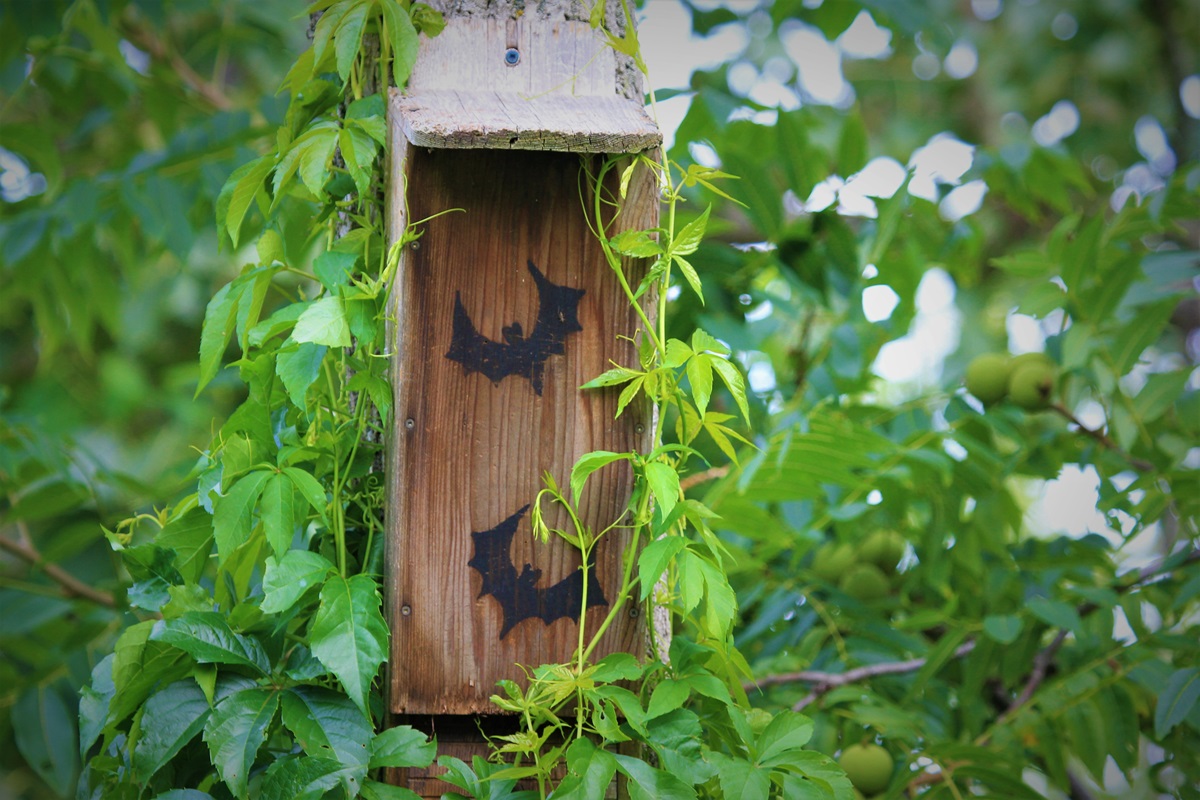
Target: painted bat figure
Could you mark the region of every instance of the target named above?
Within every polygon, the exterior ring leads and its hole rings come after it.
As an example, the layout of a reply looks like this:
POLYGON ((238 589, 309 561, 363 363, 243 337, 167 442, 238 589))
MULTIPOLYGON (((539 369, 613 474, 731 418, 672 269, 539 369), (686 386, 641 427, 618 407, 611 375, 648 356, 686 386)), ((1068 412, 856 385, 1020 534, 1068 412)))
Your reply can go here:
POLYGON ((578 319, 578 303, 586 291, 556 284, 546 278, 529 259, 527 267, 535 282, 539 301, 537 317, 533 330, 526 336, 519 321, 502 328, 502 342, 495 341, 479 333, 462 303, 461 294, 456 292, 451 345, 445 357, 463 364, 464 374, 479 372, 496 384, 509 375, 519 375, 529 379, 536 394, 542 395, 545 362, 551 355, 564 354, 566 335, 583 330, 578 319))
MULTIPOLYGON (((519 522, 530 506, 526 505, 492 529, 472 533, 475 553, 468 564, 483 577, 479 598, 490 594, 500 603, 503 613, 501 640, 519 623, 529 618, 539 618, 547 625, 560 618, 578 618, 582 601, 583 569, 577 570, 552 586, 543 588, 536 586, 542 572, 526 562, 519 574, 510 554, 511 544, 519 522)), ((588 569, 588 607, 608 604, 593 567, 588 569)))

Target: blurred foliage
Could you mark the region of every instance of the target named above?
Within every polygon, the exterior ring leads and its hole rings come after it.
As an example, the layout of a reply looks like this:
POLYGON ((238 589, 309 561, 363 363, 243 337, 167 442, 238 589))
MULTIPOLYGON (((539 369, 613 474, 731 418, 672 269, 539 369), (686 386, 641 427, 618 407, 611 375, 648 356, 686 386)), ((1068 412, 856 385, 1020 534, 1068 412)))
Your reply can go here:
MULTIPOLYGON (((1081 2, 782 2, 693 12, 697 34, 734 24, 748 31, 745 51, 718 68, 694 74, 672 158, 686 166, 709 144, 744 208, 697 187, 688 223, 711 202, 710 237, 691 258, 704 286, 705 306, 686 289, 672 303, 669 335, 685 339, 698 324, 732 346, 751 373, 761 364, 743 467, 684 484, 716 510, 742 617, 735 640, 761 686, 750 701, 771 710, 800 705, 816 724, 812 746, 831 754, 868 738, 883 742, 898 762, 883 796, 1123 797, 1200 795, 1200 569, 1196 558, 1200 411, 1196 380, 1200 214, 1200 126, 1183 111, 1179 85, 1200 60, 1200 16, 1166 0, 1081 2), (938 206, 954 182, 940 183, 935 201, 901 191, 875 202, 875 217, 805 206, 813 189, 834 174, 847 179, 881 155, 907 165, 914 151, 945 132, 974 147, 971 168, 953 182, 983 180, 989 189, 980 210, 952 220, 938 206), (892 34, 886 55, 843 62, 854 95, 842 106, 764 107, 730 88, 733 69, 787 69, 783 83, 797 88, 785 38, 800 23, 834 41, 865 11, 892 34), (959 388, 964 367, 977 354, 1007 348, 1006 323, 1015 309, 1036 320, 1058 369, 1056 411, 1026 413, 1007 403, 983 408, 959 388), (879 364, 920 320, 919 288, 944 273, 952 280, 962 330, 944 365, 905 385, 881 380, 879 364), (1076 466, 1096 475, 1101 518, 1084 537, 1049 530, 1029 512, 1040 486, 1076 466), (885 592, 860 592, 816 556, 839 545, 884 568, 885 592), (1053 145, 1038 145, 1031 128, 1062 99, 1074 103, 1079 129, 1053 145), (895 291, 899 303, 886 320, 867 319, 862 295, 877 284, 895 291), (1172 157, 1139 149, 1134 127, 1147 118, 1160 124, 1172 157), (905 544, 898 564, 873 554, 867 540, 878 530, 898 532, 905 544), (955 45, 972 48, 979 64, 967 77, 951 78, 943 66, 955 45)), ((214 217, 225 179, 273 145, 293 97, 275 94, 305 40, 305 17, 290 0, 212 3, 205 0, 6 0, 0 17, 0 521, 0 792, 17 797, 72 796, 80 776, 79 707, 103 698, 92 671, 153 604, 154 558, 130 568, 100 531, 196 490, 210 438, 247 395, 233 370, 221 370, 198 397, 202 321, 210 298, 259 255, 222 247, 214 217)), ((273 221, 281 263, 304 264, 312 257, 311 198, 283 203, 273 221)), ((262 230, 262 216, 250 212, 240 242, 262 230)), ((736 413, 730 398, 714 395, 713 408, 736 413)))

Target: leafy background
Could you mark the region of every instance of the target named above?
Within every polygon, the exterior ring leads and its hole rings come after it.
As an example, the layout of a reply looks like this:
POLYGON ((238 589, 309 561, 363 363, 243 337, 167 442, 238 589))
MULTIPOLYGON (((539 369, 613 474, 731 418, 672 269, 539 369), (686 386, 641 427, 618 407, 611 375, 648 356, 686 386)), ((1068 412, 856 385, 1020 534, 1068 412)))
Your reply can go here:
MULTIPOLYGON (((687 340, 698 325, 732 346, 752 386, 750 448, 734 469, 716 440, 705 449, 714 470, 683 478, 690 493, 715 508, 741 616, 735 639, 756 680, 745 680, 750 702, 772 711, 799 706, 816 724, 810 747, 827 753, 877 736, 899 762, 886 792, 1020 797, 1197 796, 1200 723, 1196 555, 1200 413, 1196 374, 1200 124, 1196 120, 1200 18, 1169 2, 912 3, 875 1, 691 7, 680 25, 736 41, 728 59, 659 94, 663 116, 680 118, 669 156, 686 166, 698 160, 741 177, 725 187, 743 206, 696 186, 681 225, 712 205, 708 239, 690 258, 704 287, 704 306, 686 288, 671 300, 670 335, 687 340), (1043 348, 1058 362, 1062 413, 979 406, 960 389, 964 367, 975 354, 1043 348), (813 191, 888 157, 903 167, 940 133, 972 148, 966 172, 936 184, 933 199, 903 189, 865 205, 850 186, 823 208, 813 191), (865 12, 892 35, 886 53, 841 62, 852 95, 824 104, 797 81, 796 41, 835 42, 865 12), (882 597, 853 598, 815 558, 824 546, 848 542, 859 560, 869 535, 883 528, 903 536, 905 552, 882 597), (916 375, 896 369, 906 338, 931 322, 929 294, 940 285, 958 319, 916 375), (1096 488, 1062 515, 1034 500, 1060 477, 1080 474, 1096 488), (1079 127, 1062 139, 1035 134, 1061 101, 1073 103, 1079 127), (979 209, 959 217, 945 197, 975 180, 988 188, 979 209), (978 66, 960 78, 951 55, 974 51, 978 66), (896 305, 888 316, 871 310, 886 285, 896 305)), ((4 792, 19 798, 73 795, 96 736, 88 709, 106 690, 92 675, 121 640, 146 655, 224 664, 209 683, 164 669, 155 708, 194 708, 179 731, 133 752, 133 770, 158 772, 193 723, 244 743, 261 734, 247 721, 276 713, 298 740, 314 739, 302 720, 354 713, 340 697, 368 704, 366 685, 334 697, 315 685, 313 658, 285 664, 244 637, 259 621, 242 617, 217 658, 189 636, 188 625, 221 626, 194 607, 152 636, 155 612, 204 579, 206 558, 163 560, 146 533, 165 504, 214 488, 213 459, 242 460, 216 493, 233 516, 237 491, 316 517, 322 502, 292 470, 325 476, 317 462, 276 460, 278 472, 252 469, 263 452, 212 449, 213 438, 255 393, 253 375, 216 367, 250 341, 241 307, 255 299, 264 262, 327 278, 329 295, 350 300, 312 216, 321 173, 294 165, 305 188, 276 207, 265 247, 248 244, 265 226, 259 206, 220 194, 230 175, 283 144, 275 132, 309 130, 303 85, 285 77, 306 44, 307 14, 287 2, 13 2, 0 16, 0 409, 0 761, 4 792), (220 342, 200 334, 211 299, 237 279, 226 295, 220 342), (293 671, 289 689, 268 693, 247 679, 277 666, 293 671), (232 205, 247 213, 238 246, 221 237, 232 205), (239 699, 214 720, 204 709, 230 695, 239 699)), ((324 576, 361 610, 373 528, 347 504, 349 546, 294 557, 288 568, 324 576)), ((422 745, 383 740, 374 761, 342 753, 320 776, 347 782, 422 745)), ((185 544, 210 511, 199 506, 160 520, 185 544)), ((312 314, 308 345, 341 344, 337 320, 312 314)), ((712 408, 737 415, 733 399, 715 392, 712 408)), ((303 290, 305 277, 279 275, 288 293, 303 290)), ((268 313, 295 296, 263 295, 268 313)), ((290 354, 292 388, 307 366, 290 354)), ((642 35, 645 52, 656 53, 652 22, 642 35)), ((161 789, 189 776, 160 774, 161 789)), ((222 774, 235 794, 246 778, 222 774)), ((371 118, 369 103, 345 117, 371 118)))

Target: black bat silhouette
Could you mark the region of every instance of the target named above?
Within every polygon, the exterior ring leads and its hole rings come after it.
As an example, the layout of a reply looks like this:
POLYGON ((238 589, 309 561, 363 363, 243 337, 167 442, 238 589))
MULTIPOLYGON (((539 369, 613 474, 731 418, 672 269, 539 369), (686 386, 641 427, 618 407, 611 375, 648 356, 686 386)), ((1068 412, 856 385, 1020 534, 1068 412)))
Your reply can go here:
POLYGON ((529 259, 527 268, 535 280, 539 301, 539 307, 536 322, 530 334, 525 337, 520 322, 515 322, 502 328, 503 342, 497 342, 479 333, 462 303, 460 292, 456 292, 451 346, 445 357, 463 364, 464 374, 479 372, 496 384, 509 375, 520 375, 529 379, 536 394, 541 396, 545 362, 552 355, 565 353, 565 338, 571 333, 583 330, 578 320, 578 304, 585 291, 555 284, 546 278, 529 259))
MULTIPOLYGON (((529 508, 527 504, 492 529, 473 533, 474 555, 467 564, 482 576, 482 587, 478 598, 490 594, 500 603, 504 618, 500 639, 504 638, 518 623, 531 618, 539 618, 547 625, 562 617, 578 618, 582 601, 583 569, 577 570, 552 586, 544 588, 536 586, 542 572, 526 562, 519 574, 510 554, 510 547, 521 518, 529 508)), ((593 563, 589 563, 588 578, 588 607, 608 604, 596 576, 593 563)))

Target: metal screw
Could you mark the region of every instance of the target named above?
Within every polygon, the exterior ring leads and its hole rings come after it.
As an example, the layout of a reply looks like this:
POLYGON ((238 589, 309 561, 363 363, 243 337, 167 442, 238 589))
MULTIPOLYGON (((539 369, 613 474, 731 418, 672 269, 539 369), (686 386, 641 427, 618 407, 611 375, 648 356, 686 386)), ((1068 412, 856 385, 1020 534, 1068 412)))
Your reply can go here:
POLYGON ((410 249, 415 251, 420 249, 420 244, 419 240, 413 240, 410 244, 410 249))
POLYGON ((404 605, 401 609, 401 614, 406 617, 411 615, 412 611, 410 605, 404 605))
POLYGON ((508 48, 505 52, 504 57, 505 63, 509 66, 514 66, 518 64, 520 60, 520 52, 515 48, 508 48))
POLYGON ((642 423, 637 423, 634 428, 635 434, 641 435, 645 431, 645 427, 642 423))
POLYGON ((406 419, 404 424, 407 429, 411 430, 415 428, 415 423, 414 419, 410 417, 406 419))
POLYGON ((628 613, 631 618, 636 618, 639 616, 640 610, 637 606, 631 606, 628 613))

